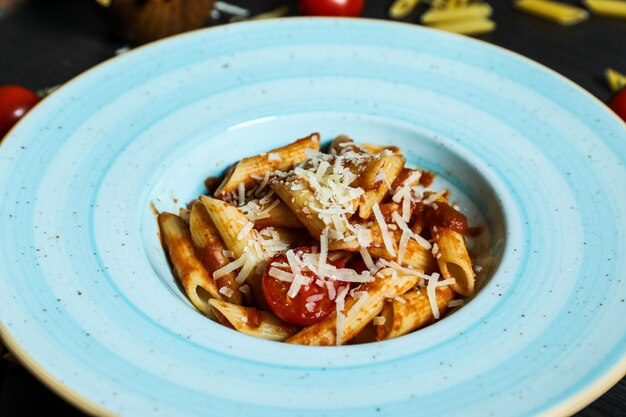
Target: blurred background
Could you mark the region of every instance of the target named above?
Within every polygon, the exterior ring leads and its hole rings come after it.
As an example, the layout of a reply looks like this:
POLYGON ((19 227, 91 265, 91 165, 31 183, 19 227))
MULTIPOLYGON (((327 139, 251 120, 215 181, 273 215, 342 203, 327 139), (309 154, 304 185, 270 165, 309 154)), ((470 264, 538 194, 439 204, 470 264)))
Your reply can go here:
MULTIPOLYGON (((57 87, 97 64, 147 42, 185 31, 253 19, 257 20, 300 15, 333 15, 393 20, 472 36, 531 58, 567 77, 587 90, 626 120, 626 0, 484 0, 246 0, 213 1, 208 0, 0 0, 0 137, 39 100, 57 87)), ((41 385, 3 349, 0 364, 0 417, 35 415, 43 412, 66 416, 83 415, 41 385)), ((626 378, 605 395, 577 414, 577 417, 626 416, 626 378)))

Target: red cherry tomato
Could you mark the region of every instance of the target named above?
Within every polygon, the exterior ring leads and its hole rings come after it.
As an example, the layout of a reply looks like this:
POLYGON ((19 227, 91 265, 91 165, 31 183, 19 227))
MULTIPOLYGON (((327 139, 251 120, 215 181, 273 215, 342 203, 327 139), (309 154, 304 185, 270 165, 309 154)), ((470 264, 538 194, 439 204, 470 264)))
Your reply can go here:
POLYGON ((626 89, 622 89, 611 101, 609 107, 621 118, 626 122, 626 89))
POLYGON ((363 9, 364 4, 364 0, 299 0, 299 8, 301 13, 305 15, 318 16, 331 16, 352 17, 356 17, 360 15, 363 9))
MULTIPOLYGON (((271 264, 278 263, 288 263, 286 253, 274 256, 268 263, 262 278, 262 288, 265 299, 270 309, 280 318, 289 323, 302 326, 314 324, 326 318, 335 308, 335 300, 330 298, 328 285, 320 286, 315 282, 318 277, 315 273, 307 269, 302 269, 301 274, 312 279, 310 283, 301 287, 295 297, 289 297, 288 293, 291 283, 277 279, 269 275, 270 268, 275 268, 292 273, 290 267, 276 267, 271 264), (309 301, 313 295, 316 301, 309 301)), ((293 253, 310 253, 311 249, 307 247, 296 248, 293 253)), ((326 280, 333 286, 336 294, 341 284, 333 280, 326 280)), ((327 262, 338 267, 344 267, 339 263, 335 264, 331 261, 327 262)))
POLYGON ((10 130, 12 126, 32 108, 36 104, 41 100, 38 95, 30 90, 19 86, 10 85, 0 86, 0 140, 10 130))

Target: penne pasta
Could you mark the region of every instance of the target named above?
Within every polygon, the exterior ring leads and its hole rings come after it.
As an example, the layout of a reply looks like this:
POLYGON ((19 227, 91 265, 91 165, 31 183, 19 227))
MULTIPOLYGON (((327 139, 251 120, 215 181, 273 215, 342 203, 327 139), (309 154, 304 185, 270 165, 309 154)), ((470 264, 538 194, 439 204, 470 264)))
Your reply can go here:
POLYGON ((187 226, 181 218, 172 213, 159 213, 158 222, 163 244, 167 251, 174 273, 179 280, 191 302, 196 308, 206 315, 214 317, 208 303, 208 298, 223 299, 217 286, 205 268, 196 256, 194 246, 187 226))
POLYGON ((586 10, 572 5, 550 0, 517 0, 513 2, 514 7, 521 11, 534 15, 561 25, 573 25, 581 22, 587 19, 589 15, 586 10))
POLYGON ((622 1, 614 0, 584 0, 583 3, 593 14, 609 17, 624 19, 626 19, 626 2, 622 1))
POLYGON ((395 0, 391 6, 389 10, 389 16, 393 19, 402 19, 406 17, 419 5, 420 1, 418 0, 395 0))
POLYGON ((233 252, 235 258, 239 258, 245 254, 258 261, 262 258, 262 254, 254 243, 259 241, 258 232, 253 228, 254 224, 248 220, 244 214, 237 208, 223 201, 201 195, 200 199, 228 249, 233 252))
POLYGON ((365 193, 361 196, 359 206, 359 218, 364 219, 371 218, 373 206, 381 201, 404 166, 405 160, 402 156, 394 155, 386 155, 372 161, 367 167, 357 180, 357 184, 365 190, 365 193))
POLYGON ((299 162, 303 161, 306 157, 305 150, 310 149, 320 150, 320 136, 316 132, 306 137, 298 140, 293 143, 283 147, 275 149, 267 153, 248 158, 244 158, 233 167, 228 173, 214 194, 218 198, 234 197, 238 191, 239 185, 243 184, 244 188, 248 189, 256 183, 254 176, 262 176, 268 171, 280 170, 284 171, 289 169, 299 162))
POLYGON ((439 229, 433 236, 436 247, 436 252, 435 257, 440 270, 445 279, 454 278, 457 282, 452 285, 452 289, 456 292, 464 296, 470 296, 474 290, 474 282, 475 274, 472 268, 472 263, 468 253, 463 235, 451 229, 439 229))
POLYGON ((267 307, 261 291, 261 276, 265 261, 265 254, 261 245, 258 231, 254 229, 254 224, 248 220, 239 209, 225 202, 201 195, 201 201, 204 205, 227 248, 233 252, 234 258, 241 263, 239 272, 234 280, 241 286, 244 282, 249 286, 256 305, 260 308, 267 307))
MULTIPOLYGON (((227 248, 218 231, 211 219, 205 207, 202 203, 198 202, 192 205, 189 224, 190 224, 191 237, 197 249, 196 253, 211 277, 216 270, 224 267, 233 260, 225 255, 227 248)), ((236 281, 236 275, 233 271, 214 280, 225 300, 231 303, 237 304, 241 304, 242 300, 242 295, 239 290, 239 285, 236 281)))
POLYGON ((328 226, 317 214, 321 209, 321 205, 316 199, 313 191, 310 187, 303 179, 299 181, 271 181, 271 189, 282 199, 296 217, 305 227, 312 236, 319 239, 323 230, 328 226), (293 190, 294 186, 297 190, 293 190))
POLYGON ((474 18, 470 19, 458 20, 441 21, 429 24, 428 27, 454 33, 465 35, 479 35, 489 33, 495 30, 496 26, 495 22, 489 19, 483 18, 474 18))
MULTIPOLYGON (((412 290, 406 293, 401 297, 403 301, 392 299, 387 300, 381 314, 384 318, 384 324, 376 327, 378 331, 377 336, 378 340, 386 340, 402 336, 431 323, 435 320, 426 289, 412 290)), ((447 286, 437 287, 435 293, 438 310, 443 315, 448 308, 448 304, 454 295, 453 291, 447 286)))
POLYGON ((248 335, 265 339, 277 341, 283 341, 298 331, 299 327, 287 324, 274 315, 266 311, 261 311, 253 307, 245 307, 218 300, 210 300, 209 303, 212 309, 223 316, 234 329, 248 335))
POLYGON ((442 22, 464 20, 470 20, 484 18, 488 18, 492 13, 492 9, 490 5, 486 3, 475 3, 477 4, 472 4, 465 7, 448 9, 431 9, 425 12, 421 17, 421 22, 425 24, 432 24, 442 22))
POLYGON ((277 200, 278 204, 275 205, 271 202, 264 206, 261 211, 267 213, 267 217, 259 218, 254 220, 255 226, 257 228, 274 227, 299 229, 304 228, 303 224, 289 207, 281 200, 277 200), (265 209, 270 208, 269 211, 265 209))
POLYGON ((345 307, 343 311, 335 312, 319 323, 309 326, 287 339, 286 343, 310 345, 329 345, 344 344, 362 330, 382 309, 385 298, 402 295, 416 284, 419 278, 413 275, 400 276, 394 278, 389 269, 380 272, 375 280, 365 284, 361 287, 361 291, 368 295, 360 295, 366 299, 360 302, 361 298, 356 298, 350 294, 345 300, 345 307), (343 315, 343 328, 338 331, 343 335, 338 339, 337 335, 338 329, 338 315, 343 315))
POLYGON ((626 75, 618 72, 608 67, 605 71, 605 76, 611 92, 616 93, 625 88, 626 88, 626 75))
MULTIPOLYGON (((405 159, 398 147, 370 144, 360 145, 344 134, 336 138, 326 153, 320 152, 319 134, 314 134, 268 153, 242 159, 230 169, 213 197, 203 195, 179 211, 180 217, 167 213, 157 214, 164 248, 169 256, 174 274, 180 281, 191 302, 203 313, 223 325, 252 336, 295 344, 314 345, 337 345, 385 340, 403 335, 439 319, 448 309, 463 304, 463 299, 450 301, 457 294, 468 297, 474 291, 474 273, 465 242, 467 219, 456 205, 448 205, 449 191, 430 189, 434 174, 419 168, 405 168, 405 159)), ((471 7, 464 0, 442 1, 438 10, 457 11, 471 7)), ((210 180, 207 188, 216 186, 210 180)))

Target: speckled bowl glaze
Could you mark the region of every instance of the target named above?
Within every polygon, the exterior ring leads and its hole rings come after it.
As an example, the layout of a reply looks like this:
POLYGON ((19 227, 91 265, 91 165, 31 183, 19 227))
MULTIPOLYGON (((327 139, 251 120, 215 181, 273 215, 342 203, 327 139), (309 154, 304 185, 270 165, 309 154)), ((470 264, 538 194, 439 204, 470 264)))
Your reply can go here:
POLYGON ((529 60, 477 41, 407 25, 362 20, 288 19, 267 22, 236 24, 179 36, 123 55, 84 74, 42 102, 10 133, 0 148, 0 331, 4 341, 27 367, 59 393, 90 413, 124 416, 503 416, 566 415, 584 406, 618 380, 626 369, 625 237, 626 233, 626 127, 602 105, 572 83, 529 60), (193 309, 176 284, 160 248, 150 201, 161 210, 173 210, 203 191, 202 180, 240 158, 289 142, 316 130, 326 139, 345 132, 360 141, 400 145, 411 163, 436 171, 473 220, 488 230, 475 249, 480 252, 481 290, 466 306, 431 327, 389 342, 331 348, 301 347, 258 340, 214 324, 193 309))

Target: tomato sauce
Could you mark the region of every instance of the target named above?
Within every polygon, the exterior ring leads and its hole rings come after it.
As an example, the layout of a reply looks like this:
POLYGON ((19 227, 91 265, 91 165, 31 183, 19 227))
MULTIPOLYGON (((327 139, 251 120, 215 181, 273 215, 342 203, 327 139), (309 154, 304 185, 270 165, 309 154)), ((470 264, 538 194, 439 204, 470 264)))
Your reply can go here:
POLYGON ((425 224, 430 227, 445 228, 453 230, 463 235, 467 230, 467 219, 465 215, 451 207, 449 204, 441 202, 437 202, 424 207, 424 216, 425 224))

